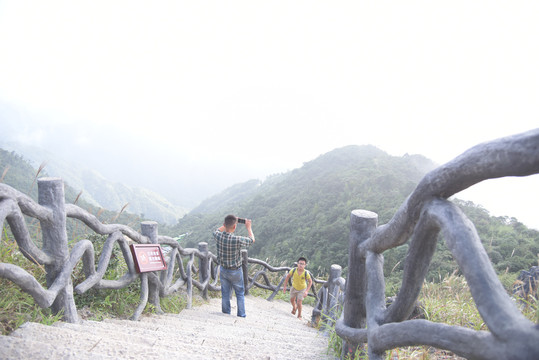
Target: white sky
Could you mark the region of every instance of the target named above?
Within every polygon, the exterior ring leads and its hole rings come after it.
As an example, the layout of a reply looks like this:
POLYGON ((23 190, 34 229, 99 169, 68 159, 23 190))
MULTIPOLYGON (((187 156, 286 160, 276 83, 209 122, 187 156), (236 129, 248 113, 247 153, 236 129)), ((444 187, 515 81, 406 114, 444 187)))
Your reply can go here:
MULTIPOLYGON (((149 153, 170 151, 197 164, 236 159, 228 170, 242 174, 242 181, 292 169, 332 149, 352 144, 372 144, 393 155, 421 154, 443 164, 478 143, 536 128, 539 124, 539 1, 528 1, 180 1, 0 1, 0 100, 36 112, 54 126, 75 126, 78 130, 77 142, 90 147, 99 146, 100 136, 89 136, 84 129, 91 124, 130 140, 149 153)), ((470 197, 496 215, 510 215, 539 230, 537 211, 539 179, 537 175, 530 178, 487 181, 488 195, 477 195, 485 188, 481 183, 470 197), (515 189, 529 191, 519 197, 515 189)), ((38 141, 39 135, 28 132, 20 135, 38 141)))

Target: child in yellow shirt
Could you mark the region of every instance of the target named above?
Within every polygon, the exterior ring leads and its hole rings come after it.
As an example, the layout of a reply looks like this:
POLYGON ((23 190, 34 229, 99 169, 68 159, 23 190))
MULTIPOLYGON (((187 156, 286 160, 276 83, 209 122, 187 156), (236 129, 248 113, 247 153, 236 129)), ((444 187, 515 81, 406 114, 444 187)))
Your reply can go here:
POLYGON ((295 316, 297 310, 298 314, 297 317, 301 319, 302 309, 302 302, 305 297, 308 296, 308 293, 312 285, 312 279, 308 271, 305 270, 306 265, 307 261, 305 257, 300 257, 297 261, 297 268, 291 269, 288 274, 284 282, 283 293, 286 293, 286 288, 289 280, 292 276, 292 287, 290 290, 290 301, 293 307, 292 312, 295 316))

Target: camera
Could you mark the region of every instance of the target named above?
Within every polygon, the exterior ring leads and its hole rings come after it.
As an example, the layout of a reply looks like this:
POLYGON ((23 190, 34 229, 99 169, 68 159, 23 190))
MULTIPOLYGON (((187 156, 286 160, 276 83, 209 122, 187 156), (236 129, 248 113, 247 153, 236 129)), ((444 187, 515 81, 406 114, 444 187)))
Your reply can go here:
POLYGON ((246 220, 245 218, 238 218, 238 223, 242 223, 245 224, 246 220))

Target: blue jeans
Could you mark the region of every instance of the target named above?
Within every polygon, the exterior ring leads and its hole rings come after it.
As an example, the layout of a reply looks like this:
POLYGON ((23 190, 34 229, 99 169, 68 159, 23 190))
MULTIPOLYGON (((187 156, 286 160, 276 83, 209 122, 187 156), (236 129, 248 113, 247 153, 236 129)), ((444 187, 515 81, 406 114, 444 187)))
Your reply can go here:
POLYGON ((246 316, 245 310, 244 289, 244 285, 243 272, 241 266, 239 269, 233 270, 226 269, 221 266, 220 269, 221 291, 222 295, 222 312, 227 314, 231 314, 231 309, 230 300, 232 288, 234 289, 236 295, 237 301, 237 316, 242 317, 246 316))

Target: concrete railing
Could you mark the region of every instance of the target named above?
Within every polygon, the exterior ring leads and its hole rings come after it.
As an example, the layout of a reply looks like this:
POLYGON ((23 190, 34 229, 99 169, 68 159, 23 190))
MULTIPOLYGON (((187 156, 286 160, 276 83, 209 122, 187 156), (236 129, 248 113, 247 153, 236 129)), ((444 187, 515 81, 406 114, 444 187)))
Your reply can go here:
MULTIPOLYGON (((197 249, 181 247, 174 238, 158 235, 158 223, 149 221, 141 222, 141 234, 128 226, 117 224, 103 224, 93 215, 75 205, 65 203, 63 181, 57 178, 40 178, 38 182, 38 204, 22 193, 4 184, 0 184, 0 224, 4 225, 6 220, 22 254, 31 262, 44 266, 46 273, 46 287, 42 286, 34 277, 22 268, 14 264, 0 263, 0 277, 10 280, 32 296, 38 305, 44 308, 50 308, 55 313, 64 312, 64 320, 68 322, 79 322, 73 293, 82 294, 91 289, 122 289, 140 278, 141 284, 140 304, 134 312, 132 319, 137 320, 149 301, 160 314, 160 298, 168 296, 182 288, 187 292, 187 308, 192 306, 193 286, 199 289, 206 299, 209 291, 221 291, 217 284, 219 276, 216 256, 208 250, 208 243, 199 243, 197 249), (133 256, 128 243, 145 244, 157 244, 171 248, 164 257, 167 267, 164 271, 137 273, 133 256), (66 225, 67 218, 78 219, 94 232, 107 237, 96 268, 94 246, 90 240, 80 240, 69 249, 66 225), (127 267, 126 273, 118 280, 107 280, 103 278, 108 267, 116 242, 120 248, 127 267), (39 220, 42 231, 42 248, 38 247, 32 239, 24 216, 39 220), (76 264, 82 260, 85 280, 73 287, 71 276, 76 264)), ((242 254, 246 293, 254 286, 273 291, 268 300, 271 300, 282 288, 283 282, 290 267, 274 267, 258 259, 249 258, 246 249, 242 254), (285 272, 280 283, 276 285, 271 284, 270 273, 285 272), (249 264, 258 265, 256 272, 253 276, 249 275, 249 264), (266 283, 258 282, 261 277, 266 283)), ((324 283, 324 280, 314 279, 311 296, 317 297, 315 283, 324 283)))
POLYGON ((458 355, 472 359, 539 359, 539 326, 524 317, 501 284, 473 225, 457 206, 446 199, 451 196, 483 180, 508 176, 526 176, 539 173, 539 129, 477 145, 453 160, 427 174, 389 222, 377 227, 378 214, 363 210, 356 210, 351 213, 348 277, 342 317, 336 322, 336 332, 345 342, 343 354, 352 354, 363 349, 363 345, 368 344, 368 359, 385 359, 385 351, 404 346, 428 345, 451 351, 458 355), (440 231, 466 279, 478 310, 490 331, 475 331, 468 328, 431 322, 426 320, 407 320, 418 297, 436 246, 437 237, 440 231), (405 261, 402 285, 396 299, 390 306, 386 307, 383 267, 383 252, 408 242, 409 248, 405 261))

